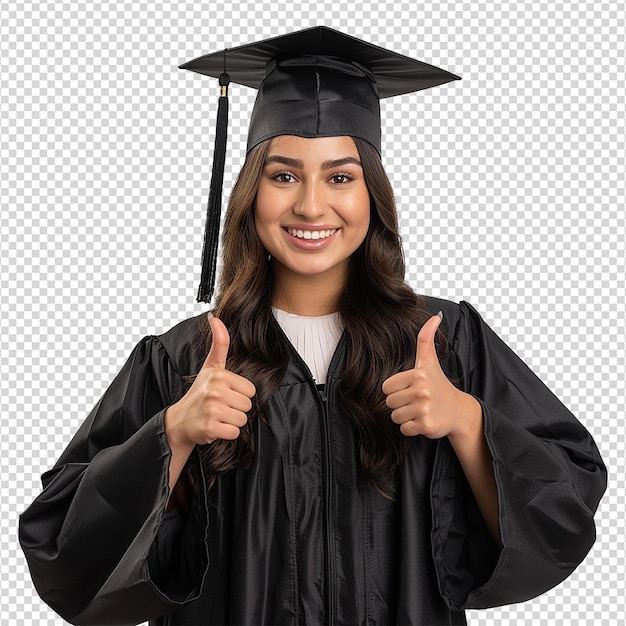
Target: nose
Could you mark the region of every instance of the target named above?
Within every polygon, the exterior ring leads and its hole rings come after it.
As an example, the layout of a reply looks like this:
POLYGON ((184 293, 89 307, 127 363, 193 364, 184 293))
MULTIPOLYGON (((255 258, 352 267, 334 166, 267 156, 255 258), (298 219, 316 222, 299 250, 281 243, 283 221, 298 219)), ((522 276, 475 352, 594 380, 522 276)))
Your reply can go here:
POLYGON ((294 213, 304 218, 308 221, 315 221, 327 213, 329 207, 323 187, 320 183, 314 181, 310 181, 301 185, 300 189, 293 208, 294 213))

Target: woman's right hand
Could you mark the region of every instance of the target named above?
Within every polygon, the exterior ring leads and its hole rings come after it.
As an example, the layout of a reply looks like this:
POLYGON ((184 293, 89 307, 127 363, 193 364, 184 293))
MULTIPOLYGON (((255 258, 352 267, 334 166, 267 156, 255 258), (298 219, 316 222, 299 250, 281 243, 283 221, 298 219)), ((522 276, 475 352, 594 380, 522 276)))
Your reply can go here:
POLYGON ((252 407, 251 399, 256 393, 253 383, 247 379, 230 371, 225 368, 230 341, 229 333, 223 322, 215 317, 211 317, 210 322, 212 333, 211 350, 191 387, 181 399, 167 409, 165 416, 165 426, 168 439, 172 448, 187 448, 189 454, 194 446, 210 443, 218 439, 233 440, 239 436, 240 430, 247 422, 247 413, 252 407))

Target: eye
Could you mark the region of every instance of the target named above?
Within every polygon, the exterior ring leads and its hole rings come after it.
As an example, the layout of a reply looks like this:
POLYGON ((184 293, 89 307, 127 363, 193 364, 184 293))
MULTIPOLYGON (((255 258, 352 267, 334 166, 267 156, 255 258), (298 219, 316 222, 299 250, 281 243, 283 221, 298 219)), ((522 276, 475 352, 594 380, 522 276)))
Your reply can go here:
POLYGON ((291 183, 296 181, 295 177, 289 172, 285 171, 281 171, 275 173, 271 175, 272 180, 274 180, 280 183, 291 183))
POLYGON ((333 174, 330 178, 330 181, 335 184, 345 184, 353 180, 355 178, 351 174, 342 172, 333 174))

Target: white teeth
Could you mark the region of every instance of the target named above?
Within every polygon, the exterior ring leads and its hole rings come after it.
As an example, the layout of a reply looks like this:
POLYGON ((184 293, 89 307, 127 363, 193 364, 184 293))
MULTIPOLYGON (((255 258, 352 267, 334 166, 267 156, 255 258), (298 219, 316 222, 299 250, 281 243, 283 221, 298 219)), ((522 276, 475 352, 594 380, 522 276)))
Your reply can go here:
POLYGON ((335 233, 337 229, 324 230, 320 231, 319 230, 313 231, 290 228, 287 228, 288 233, 291 235, 301 239, 311 240, 316 240, 325 238, 329 237, 335 233))

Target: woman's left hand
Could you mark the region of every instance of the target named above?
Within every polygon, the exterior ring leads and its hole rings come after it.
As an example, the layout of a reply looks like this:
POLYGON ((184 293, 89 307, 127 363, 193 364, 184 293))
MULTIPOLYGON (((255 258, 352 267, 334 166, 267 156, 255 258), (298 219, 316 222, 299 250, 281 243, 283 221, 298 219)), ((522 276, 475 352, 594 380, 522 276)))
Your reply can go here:
POLYGON ((413 369, 401 372, 390 377, 383 384, 382 389, 387 397, 386 404, 392 410, 391 417, 394 422, 400 425, 401 432, 407 436, 423 435, 429 438, 439 438, 447 436, 462 435, 464 431, 474 426, 472 418, 476 413, 476 399, 456 388, 447 378, 440 365, 434 342, 435 333, 441 322, 441 318, 436 314, 424 324, 418 336, 415 365, 413 369))
POLYGON ((500 535, 498 515, 498 497, 493 468, 493 460, 483 433, 483 422, 482 407, 476 398, 458 389, 448 380, 439 363, 434 342, 435 333, 441 322, 440 316, 434 316, 424 324, 418 335, 415 368, 391 376, 383 384, 382 390, 387 396, 386 404, 392 409, 391 419, 400 426, 401 432, 407 436, 423 435, 433 439, 447 436, 458 458, 490 532, 498 545, 502 545, 500 535))

